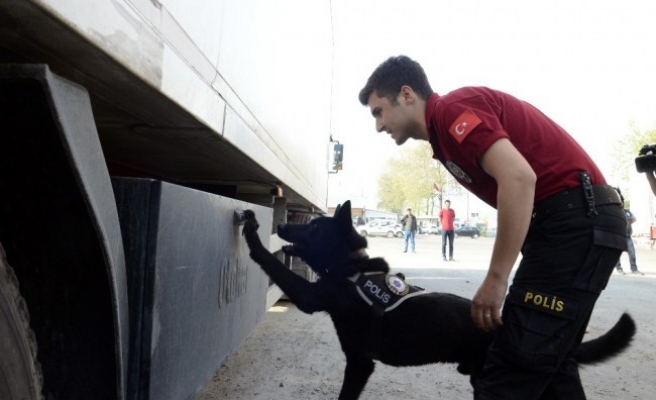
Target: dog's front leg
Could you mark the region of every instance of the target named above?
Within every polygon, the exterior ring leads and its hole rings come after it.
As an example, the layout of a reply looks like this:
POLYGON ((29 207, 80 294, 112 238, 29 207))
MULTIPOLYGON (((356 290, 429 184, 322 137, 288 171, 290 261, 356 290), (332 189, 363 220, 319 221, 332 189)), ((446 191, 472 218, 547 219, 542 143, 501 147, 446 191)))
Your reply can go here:
POLYGON ((359 397, 375 367, 373 360, 347 354, 346 366, 343 383, 339 397, 339 400, 357 400, 359 397))
POLYGON ((279 259, 268 251, 262 244, 257 231, 259 225, 255 218, 255 214, 250 210, 244 211, 245 219, 243 233, 250 250, 250 256, 279 287, 300 310, 308 314, 319 311, 325 311, 326 307, 318 291, 314 289, 315 284, 309 282, 292 271, 279 261, 279 259))

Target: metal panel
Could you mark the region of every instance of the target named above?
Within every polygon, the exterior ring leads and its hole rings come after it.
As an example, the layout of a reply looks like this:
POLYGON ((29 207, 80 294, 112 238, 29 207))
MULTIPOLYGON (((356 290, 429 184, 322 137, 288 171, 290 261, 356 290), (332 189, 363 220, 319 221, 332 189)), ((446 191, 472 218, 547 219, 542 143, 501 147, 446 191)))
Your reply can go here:
POLYGON ((264 316, 268 279, 257 265, 250 260, 248 248, 241 237, 241 227, 233 225, 233 211, 248 208, 254 209, 258 215, 262 242, 269 246, 273 210, 175 185, 152 180, 119 178, 113 180, 125 239, 132 314, 141 316, 136 328, 140 330, 140 339, 135 350, 140 356, 129 361, 139 363, 131 368, 130 389, 137 389, 139 399, 176 400, 189 398, 212 376, 228 355, 236 349, 264 316))

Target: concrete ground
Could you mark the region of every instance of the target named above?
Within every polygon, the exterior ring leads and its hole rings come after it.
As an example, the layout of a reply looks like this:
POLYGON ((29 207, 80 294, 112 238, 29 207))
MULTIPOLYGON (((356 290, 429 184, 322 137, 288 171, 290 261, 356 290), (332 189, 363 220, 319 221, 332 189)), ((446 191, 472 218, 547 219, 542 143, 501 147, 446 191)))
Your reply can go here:
MULTIPOLYGON (((256 330, 192 400, 229 399, 260 400, 281 399, 296 400, 319 399, 336 399, 340 389, 345 362, 330 319, 324 314, 305 315, 288 302, 282 301, 269 310, 265 319, 256 330)), ((655 328, 656 324, 656 251, 640 241, 637 247, 637 263, 644 276, 614 274, 598 302, 589 324, 587 337, 598 336, 612 326, 624 311, 630 312, 638 324, 638 332, 631 348, 619 356, 603 364, 582 368, 581 375, 589 399, 640 399, 651 398, 656 388, 653 378, 656 374, 655 328)), ((418 235, 416 253, 402 253, 402 239, 369 238, 369 255, 385 257, 395 272, 402 271, 410 282, 432 291, 449 292, 471 298, 484 278, 493 243, 493 238, 455 238, 455 262, 442 262, 441 257, 441 237, 432 235, 418 235)), ((360 399, 430 399, 455 400, 471 398, 471 390, 467 377, 458 374, 452 365, 432 365, 420 367, 394 368, 377 363, 376 368, 360 399)), ((627 254, 623 253, 621 260, 625 270, 629 271, 627 254)))

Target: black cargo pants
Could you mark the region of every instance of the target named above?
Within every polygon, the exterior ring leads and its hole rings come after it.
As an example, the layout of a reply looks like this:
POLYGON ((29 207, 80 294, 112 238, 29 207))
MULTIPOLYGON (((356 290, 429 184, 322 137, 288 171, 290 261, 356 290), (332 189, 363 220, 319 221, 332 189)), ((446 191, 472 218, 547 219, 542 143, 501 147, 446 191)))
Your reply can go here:
POLYGON ((625 232, 626 220, 620 204, 596 206, 597 216, 587 216, 585 207, 559 212, 544 218, 534 218, 522 250, 522 259, 517 270, 504 305, 502 316, 504 324, 498 331, 489 349, 484 369, 480 376, 472 377, 476 400, 536 400, 582 400, 586 398, 579 377, 577 364, 572 358, 572 352, 581 342, 595 303, 600 293, 605 287, 621 254, 626 248, 625 232))

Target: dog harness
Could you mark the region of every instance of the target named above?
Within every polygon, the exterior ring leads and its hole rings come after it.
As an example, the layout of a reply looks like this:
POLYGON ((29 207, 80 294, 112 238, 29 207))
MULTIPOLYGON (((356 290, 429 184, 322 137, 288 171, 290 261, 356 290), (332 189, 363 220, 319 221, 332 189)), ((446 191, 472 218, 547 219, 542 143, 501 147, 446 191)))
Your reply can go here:
POLYGON ((364 301, 371 306, 382 309, 382 312, 387 312, 394 309, 407 299, 424 293, 424 289, 413 285, 409 285, 402 279, 396 275, 391 275, 380 272, 367 272, 363 273, 358 273, 348 279, 355 283, 357 292, 364 301))
POLYGON ((396 308, 404 301, 410 298, 418 296, 426 293, 424 289, 413 285, 409 285, 397 275, 390 275, 383 272, 366 272, 362 273, 358 273, 349 278, 355 285, 356 290, 360 296, 372 309, 372 321, 369 344, 367 351, 369 356, 373 359, 381 360, 381 353, 383 330, 383 314, 396 308))

